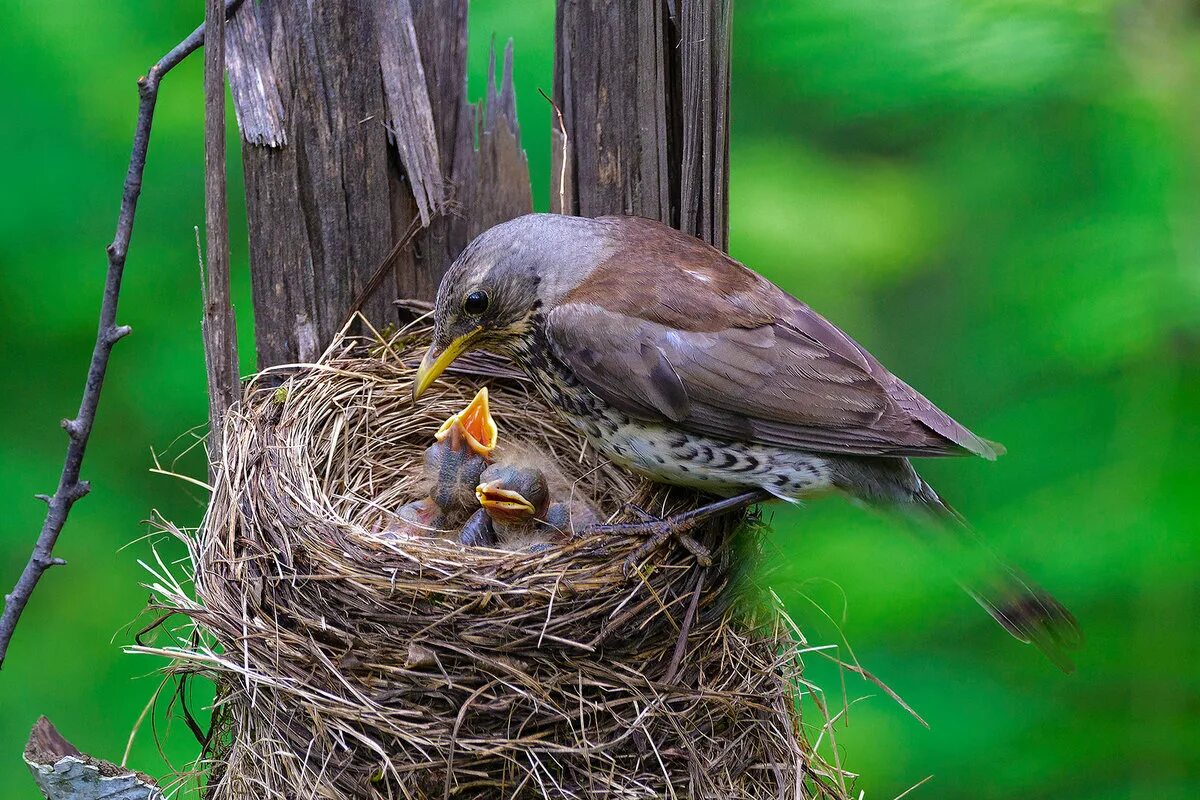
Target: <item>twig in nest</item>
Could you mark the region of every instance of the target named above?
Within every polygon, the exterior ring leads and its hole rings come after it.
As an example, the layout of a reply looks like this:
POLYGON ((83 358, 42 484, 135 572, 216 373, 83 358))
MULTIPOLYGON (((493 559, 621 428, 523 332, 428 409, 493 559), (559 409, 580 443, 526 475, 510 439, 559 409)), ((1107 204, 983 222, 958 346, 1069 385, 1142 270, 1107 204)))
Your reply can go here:
MULTIPOLYGON (((3 663, 17 623, 42 575, 52 566, 66 564, 53 556, 53 549, 73 505, 90 490, 89 482, 80 479, 81 465, 92 428, 113 345, 131 332, 130 327, 115 323, 120 287, 144 171, 154 111, 161 79, 204 42, 204 29, 203 24, 160 59, 138 82, 139 106, 131 155, 118 216, 115 237, 107 249, 108 264, 96 340, 89 366, 79 411, 74 418, 62 420, 62 425, 69 438, 65 460, 54 495, 37 495, 50 507, 30 558, 12 591, 6 595, 3 614, 0 618, 0 668, 3 663)), ((241 0, 227 0, 225 7, 226 18, 241 4, 241 0)))

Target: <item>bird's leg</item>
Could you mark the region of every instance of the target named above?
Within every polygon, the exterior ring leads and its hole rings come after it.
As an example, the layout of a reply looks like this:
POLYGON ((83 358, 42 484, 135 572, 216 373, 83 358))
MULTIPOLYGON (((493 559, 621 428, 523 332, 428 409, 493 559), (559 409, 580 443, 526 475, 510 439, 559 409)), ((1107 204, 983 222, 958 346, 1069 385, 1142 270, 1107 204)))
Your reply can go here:
POLYGON ((630 501, 628 501, 622 504, 622 510, 630 513, 634 515, 642 522, 657 521, 657 518, 640 506, 630 501))
POLYGON ((631 572, 641 560, 661 546, 668 538, 675 537, 703 566, 711 565, 711 554, 709 550, 689 535, 690 530, 705 521, 721 514, 743 508, 770 498, 770 494, 762 489, 711 502, 698 508, 664 518, 644 518, 638 522, 594 525, 588 528, 586 533, 600 533, 608 535, 645 536, 649 538, 626 561, 626 571, 631 572))

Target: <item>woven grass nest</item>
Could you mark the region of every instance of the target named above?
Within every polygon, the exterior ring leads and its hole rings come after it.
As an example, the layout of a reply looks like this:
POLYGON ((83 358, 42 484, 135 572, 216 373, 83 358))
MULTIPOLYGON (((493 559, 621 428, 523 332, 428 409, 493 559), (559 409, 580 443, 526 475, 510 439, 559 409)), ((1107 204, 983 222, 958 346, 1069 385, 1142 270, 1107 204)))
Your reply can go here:
POLYGON ((813 756, 799 719, 800 643, 784 614, 747 576, 759 549, 761 526, 722 519, 692 533, 714 553, 707 568, 674 539, 649 556, 631 576, 623 567, 644 540, 596 534, 531 553, 465 546, 439 536, 381 538, 378 520, 420 493, 422 455, 443 419, 462 408, 481 384, 489 385, 503 453, 506 446, 533 447, 556 463, 569 486, 608 520, 630 519, 629 502, 659 515, 697 505, 699 496, 655 486, 611 464, 560 423, 527 383, 510 375, 448 374, 414 407, 410 380, 431 331, 417 324, 381 340, 341 339, 315 364, 268 371, 253 379, 223 427, 223 464, 203 523, 196 532, 163 526, 188 542, 191 582, 159 574, 152 587, 162 608, 187 615, 173 646, 144 649, 172 655, 174 673, 210 677, 217 685, 217 704, 205 758, 208 798, 789 798, 844 795, 842 775, 813 756))

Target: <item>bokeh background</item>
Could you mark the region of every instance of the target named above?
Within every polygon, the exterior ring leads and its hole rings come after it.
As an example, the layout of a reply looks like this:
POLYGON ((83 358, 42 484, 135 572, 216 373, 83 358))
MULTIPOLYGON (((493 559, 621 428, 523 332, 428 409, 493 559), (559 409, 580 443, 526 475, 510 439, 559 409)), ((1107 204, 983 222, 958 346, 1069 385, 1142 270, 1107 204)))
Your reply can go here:
MULTIPOLYGON (((914 796, 950 798, 1191 798, 1200 796, 1200 524, 1200 10, 1189 0, 737 0, 733 43, 732 253, 837 321, 904 377, 976 430, 1009 446, 1000 462, 927 462, 923 471, 984 533, 1075 610, 1089 639, 1070 678, 1001 633, 896 527, 833 499, 774 513, 773 584, 814 645, 838 643, 899 692, 930 724, 928 731, 874 688, 814 660, 811 671, 835 711, 852 702, 835 729, 840 757, 868 798, 892 798, 932 774, 914 796)), ((198 521, 203 497, 178 480, 150 473, 154 452, 181 454, 206 416, 193 226, 202 223, 201 60, 194 57, 165 80, 119 316, 136 333, 117 347, 85 469, 95 491, 75 509, 57 552, 71 564, 46 576, 23 620, 0 681, 0 798, 35 797, 18 754, 32 721, 45 712, 84 750, 116 759, 158 682, 154 660, 120 652, 147 597, 139 560, 150 556, 144 521, 155 509, 181 522, 198 521)), ((6 6, 0 37, 0 175, 0 426, 0 582, 9 587, 23 565, 45 509, 31 495, 52 489, 65 446, 57 421, 75 410, 94 331, 101 285, 135 114, 134 78, 198 22, 200 2, 99 0, 52 3, 19 0, 6 6)), ((471 89, 482 95, 489 38, 515 38, 518 97, 538 209, 547 207, 549 108, 535 90, 551 88, 553 2, 471 2, 471 89)), ((243 205, 231 199, 237 301, 244 354, 252 350, 243 205)), ((183 725, 158 714, 154 726, 166 758, 181 767, 197 749, 183 725)), ((130 763, 155 774, 167 770, 148 721, 134 742, 130 763)), ((204 468, 195 451, 173 467, 199 476, 204 468)), ((165 559, 181 551, 161 542, 165 559)))

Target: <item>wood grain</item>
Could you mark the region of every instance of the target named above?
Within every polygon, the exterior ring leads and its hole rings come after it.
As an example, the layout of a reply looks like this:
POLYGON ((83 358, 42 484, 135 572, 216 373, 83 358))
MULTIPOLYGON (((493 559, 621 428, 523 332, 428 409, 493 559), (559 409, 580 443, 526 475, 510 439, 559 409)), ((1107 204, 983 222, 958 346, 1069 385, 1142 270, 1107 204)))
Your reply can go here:
POLYGON ((254 91, 233 91, 243 138, 258 367, 314 358, 340 329, 356 298, 365 297, 362 312, 379 327, 397 318, 391 302, 398 297, 432 298, 442 274, 473 235, 492 224, 531 210, 528 170, 517 127, 509 50, 505 77, 480 107, 465 98, 467 6, 465 0, 265 0, 242 8, 232 21, 239 33, 236 62, 241 73, 275 85, 254 91), (415 222, 422 230, 411 247, 395 248, 415 222), (281 118, 281 130, 270 129, 281 118))
POLYGON ((598 0, 558 0, 554 102, 563 115, 563 133, 555 132, 551 192, 553 209, 585 216, 632 214, 656 219, 702 238, 720 248, 727 249, 728 123, 730 0, 632 0, 626 4, 598 0))
POLYGON ((204 125, 205 153, 206 268, 203 282, 203 305, 202 328, 210 409, 209 459, 211 472, 220 461, 221 425, 225 413, 241 395, 235 316, 231 300, 230 261, 226 163, 225 102, 225 12, 223 0, 206 0, 205 26, 210 35, 206 40, 204 66, 205 119, 204 125))

